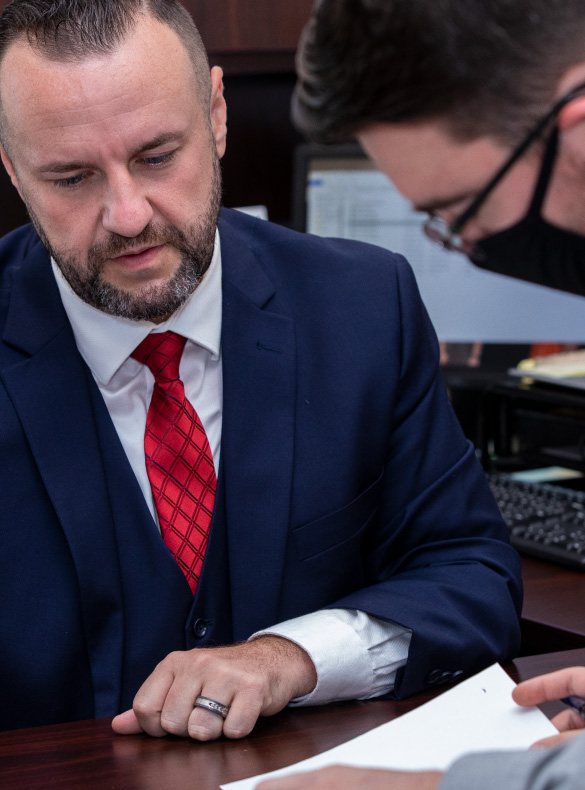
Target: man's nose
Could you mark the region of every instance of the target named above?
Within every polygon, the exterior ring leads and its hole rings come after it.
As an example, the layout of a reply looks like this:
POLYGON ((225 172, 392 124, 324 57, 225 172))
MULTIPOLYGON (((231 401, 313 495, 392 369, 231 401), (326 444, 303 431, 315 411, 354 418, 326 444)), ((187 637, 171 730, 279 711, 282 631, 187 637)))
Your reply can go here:
POLYGON ((102 224, 105 230, 126 237, 131 238, 139 235, 153 218, 153 208, 143 188, 127 173, 119 176, 109 182, 102 211, 102 224))

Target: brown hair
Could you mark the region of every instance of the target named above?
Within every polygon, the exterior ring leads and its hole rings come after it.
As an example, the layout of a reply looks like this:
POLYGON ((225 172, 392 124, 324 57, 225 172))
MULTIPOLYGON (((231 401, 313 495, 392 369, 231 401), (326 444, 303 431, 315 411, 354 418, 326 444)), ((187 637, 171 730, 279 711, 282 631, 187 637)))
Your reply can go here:
POLYGON ((517 142, 546 110, 553 99, 561 76, 574 64, 585 60, 585 0, 317 0, 310 20, 304 32, 297 57, 298 81, 293 102, 293 117, 297 126, 313 139, 326 143, 353 137, 358 130, 373 122, 408 122, 436 119, 446 120, 453 135, 464 140, 488 134, 510 144, 517 142))

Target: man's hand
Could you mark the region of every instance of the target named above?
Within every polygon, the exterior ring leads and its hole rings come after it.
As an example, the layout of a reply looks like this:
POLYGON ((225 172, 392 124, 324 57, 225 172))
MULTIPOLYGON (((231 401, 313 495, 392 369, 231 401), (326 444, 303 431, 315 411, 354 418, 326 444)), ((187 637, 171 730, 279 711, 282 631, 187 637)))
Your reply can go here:
POLYGON ((433 771, 415 772, 394 771, 377 769, 366 769, 343 766, 332 766, 313 772, 294 774, 279 778, 267 780, 257 785, 255 790, 436 790, 442 777, 441 773, 433 771))
MULTIPOLYGON (((530 679, 519 684, 513 691, 513 698, 519 705, 526 706, 538 705, 547 701, 558 700, 571 695, 585 697, 585 667, 572 667, 530 679)), ((561 734, 540 740, 532 745, 550 747, 571 739, 582 733, 585 726, 585 721, 578 711, 572 708, 567 708, 551 720, 561 734)))
POLYGON ((252 641, 228 647, 195 649, 190 651, 172 653, 161 662, 139 690, 134 700, 133 708, 115 717, 111 725, 117 734, 133 734, 144 732, 158 737, 170 734, 189 737, 204 741, 218 738, 222 733, 230 738, 243 738, 251 732, 259 716, 273 715, 285 707, 290 700, 308 693, 315 687, 317 680, 316 670, 308 654, 293 642, 277 636, 262 636, 252 641), (193 705, 200 694, 231 708, 225 720, 218 714, 193 705))

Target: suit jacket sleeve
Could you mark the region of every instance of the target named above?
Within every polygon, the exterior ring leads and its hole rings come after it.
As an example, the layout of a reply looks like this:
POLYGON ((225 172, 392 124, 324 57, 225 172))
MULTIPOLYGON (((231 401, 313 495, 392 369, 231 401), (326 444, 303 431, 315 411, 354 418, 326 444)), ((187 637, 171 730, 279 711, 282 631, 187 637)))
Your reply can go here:
POLYGON ((439 790, 497 790, 502 787, 508 790, 574 790, 583 786, 583 777, 585 773, 585 736, 581 736, 576 739, 554 749, 539 749, 523 752, 506 752, 471 755, 461 758, 448 770, 439 786, 439 790))
MULTIPOLYGON (((398 672, 394 694, 401 698, 430 685, 446 683, 498 660, 506 660, 516 653, 519 643, 518 617, 521 603, 520 560, 509 544, 509 537, 470 444, 465 439, 450 406, 438 365, 438 347, 434 331, 421 301, 410 267, 398 264, 396 281, 397 307, 400 324, 399 348, 392 355, 398 358, 398 381, 391 386, 389 426, 380 486, 379 507, 362 544, 367 585, 330 605, 361 610, 411 629, 413 633, 406 667, 398 672)), ((385 430, 383 421, 379 420, 380 433, 385 430)))

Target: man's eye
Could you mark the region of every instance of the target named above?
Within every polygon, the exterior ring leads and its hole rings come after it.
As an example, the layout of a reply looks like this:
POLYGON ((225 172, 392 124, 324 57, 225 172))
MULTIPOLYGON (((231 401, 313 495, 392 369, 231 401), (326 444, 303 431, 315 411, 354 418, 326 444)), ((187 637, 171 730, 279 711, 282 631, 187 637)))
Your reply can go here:
POLYGON ((74 187, 80 184, 86 178, 86 174, 80 173, 73 176, 55 180, 54 183, 57 187, 64 188, 69 188, 74 187))
POLYGON ((154 167, 158 167, 164 165, 168 163, 173 159, 175 155, 175 151, 171 151, 166 153, 145 157, 142 161, 148 165, 154 167))

